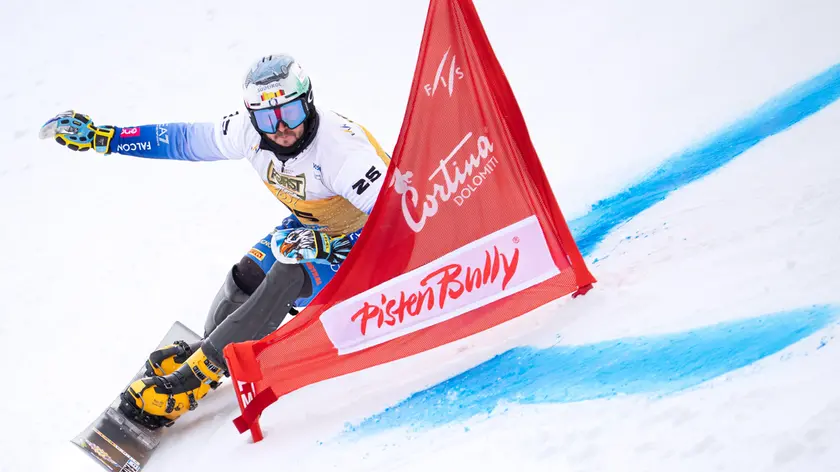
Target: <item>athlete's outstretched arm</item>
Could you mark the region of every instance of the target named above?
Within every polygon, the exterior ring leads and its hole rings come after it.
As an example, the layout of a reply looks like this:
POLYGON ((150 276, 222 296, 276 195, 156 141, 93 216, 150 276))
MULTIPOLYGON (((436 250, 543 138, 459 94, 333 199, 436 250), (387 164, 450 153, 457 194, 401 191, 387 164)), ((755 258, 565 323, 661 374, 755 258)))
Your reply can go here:
POLYGON ((128 127, 115 127, 115 135, 110 144, 109 152, 146 158, 194 161, 211 161, 228 159, 219 148, 215 140, 215 125, 211 123, 170 123, 128 127))
POLYGON ((157 124, 130 127, 96 126, 88 116, 71 110, 58 114, 42 126, 39 135, 42 139, 52 139, 74 151, 85 151, 92 149, 104 154, 116 153, 146 158, 197 161, 209 161, 231 159, 240 159, 245 157, 242 147, 245 143, 241 132, 247 129, 248 124, 245 117, 236 113, 225 117, 216 123, 179 123, 157 124))

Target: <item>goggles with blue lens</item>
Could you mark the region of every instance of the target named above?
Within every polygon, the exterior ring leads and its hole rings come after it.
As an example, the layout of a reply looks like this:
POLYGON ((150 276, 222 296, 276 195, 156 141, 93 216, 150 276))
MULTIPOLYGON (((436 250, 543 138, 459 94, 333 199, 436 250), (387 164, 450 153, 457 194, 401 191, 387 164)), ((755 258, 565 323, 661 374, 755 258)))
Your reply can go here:
POLYGON ((307 113, 302 100, 303 97, 290 102, 266 109, 250 110, 255 125, 259 131, 268 134, 276 133, 280 122, 290 129, 298 128, 307 118, 307 113))

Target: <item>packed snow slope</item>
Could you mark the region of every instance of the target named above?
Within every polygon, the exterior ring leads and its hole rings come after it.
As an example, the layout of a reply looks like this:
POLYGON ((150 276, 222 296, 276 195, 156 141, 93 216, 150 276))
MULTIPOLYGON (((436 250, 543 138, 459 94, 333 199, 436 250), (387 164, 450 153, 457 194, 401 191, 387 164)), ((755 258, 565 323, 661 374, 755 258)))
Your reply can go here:
MULTIPOLYGON (((831 471, 840 463, 840 400, 838 322, 840 318, 840 61, 840 4, 831 0, 588 1, 475 2, 516 95, 555 193, 599 283, 586 297, 556 302, 494 329, 421 355, 302 389, 278 401, 262 417, 266 439, 257 445, 237 434, 230 421, 239 412, 230 385, 223 386, 171 429, 148 470, 404 470, 831 471)), ((283 50, 295 54, 312 75, 317 102, 365 124, 389 150, 397 141, 428 4, 386 1, 253 4, 218 1, 85 2, 71 7, 55 0, 4 4, 0 101, 6 110, 0 119, 0 347, 8 381, 0 402, 0 471, 95 470, 99 467, 68 442, 117 394, 175 318, 198 330, 226 270, 287 214, 245 162, 167 162, 75 153, 36 138, 39 126, 55 113, 71 108, 89 114, 99 124, 133 125, 185 121, 213 121, 239 108, 239 83, 251 60, 283 50)))

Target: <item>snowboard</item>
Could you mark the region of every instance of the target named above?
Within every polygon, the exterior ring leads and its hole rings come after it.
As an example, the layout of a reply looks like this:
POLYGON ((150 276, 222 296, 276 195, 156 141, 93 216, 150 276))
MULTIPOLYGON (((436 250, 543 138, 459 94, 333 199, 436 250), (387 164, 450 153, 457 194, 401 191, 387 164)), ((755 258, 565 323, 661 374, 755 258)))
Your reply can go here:
MULTIPOLYGON (((71 441, 107 470, 117 472, 140 472, 147 463, 168 428, 149 429, 133 422, 119 410, 120 399, 119 394, 95 421, 71 441)), ((150 350, 150 352, 172 343, 177 340, 183 340, 192 343, 201 339, 198 335, 181 323, 176 321, 165 335, 156 348, 150 350)), ((126 388, 134 381, 145 376, 145 367, 141 367, 137 374, 126 384, 126 388)))

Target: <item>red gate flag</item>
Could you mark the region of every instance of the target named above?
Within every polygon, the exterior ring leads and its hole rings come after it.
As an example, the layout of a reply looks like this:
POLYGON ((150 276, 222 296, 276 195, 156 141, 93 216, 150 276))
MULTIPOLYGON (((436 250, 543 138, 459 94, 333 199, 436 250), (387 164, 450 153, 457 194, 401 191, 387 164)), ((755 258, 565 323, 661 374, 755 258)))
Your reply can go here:
POLYGON ((557 204, 530 139, 522 115, 509 84, 493 52, 471 0, 431 0, 404 121, 382 191, 356 245, 335 277, 300 315, 262 340, 229 345, 224 351, 243 413, 234 422, 240 432, 251 429, 255 442, 262 438, 258 423, 260 412, 278 397, 310 384, 413 355, 488 329, 573 292, 585 293, 594 283, 557 204))

